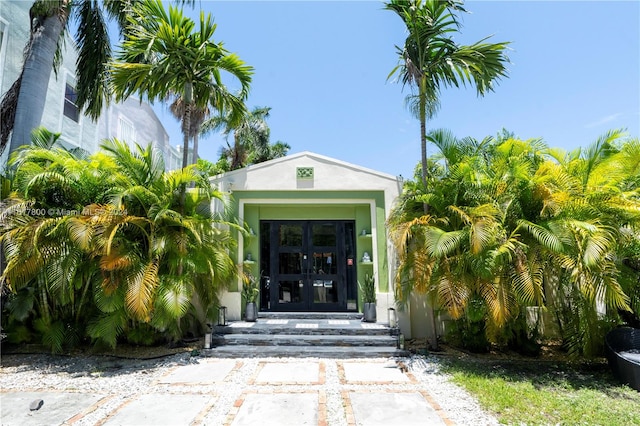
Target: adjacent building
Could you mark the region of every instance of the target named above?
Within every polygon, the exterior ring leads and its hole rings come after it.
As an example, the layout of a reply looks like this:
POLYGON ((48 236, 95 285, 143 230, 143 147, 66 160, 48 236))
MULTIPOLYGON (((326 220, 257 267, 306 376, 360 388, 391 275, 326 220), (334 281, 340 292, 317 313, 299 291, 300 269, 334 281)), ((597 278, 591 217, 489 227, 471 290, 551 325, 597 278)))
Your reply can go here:
MULTIPOLYGON (((144 146, 149 143, 164 154, 166 170, 175 169, 181 167, 181 158, 177 150, 170 145, 168 134, 150 106, 137 99, 131 98, 122 103, 112 103, 105 108, 97 123, 80 113, 76 103, 76 69, 77 53, 72 39, 68 37, 64 43, 63 60, 57 72, 51 74, 47 91, 45 109, 41 124, 51 131, 61 133, 60 141, 66 148, 81 148, 90 152, 98 150, 101 142, 105 139, 115 137, 131 144, 137 143, 144 146)), ((23 52, 29 37, 29 10, 33 2, 29 1, 1 1, 0 6, 0 96, 3 96, 20 74, 24 59, 23 52)), ((8 152, 4 152, 0 164, 5 165, 8 152)))

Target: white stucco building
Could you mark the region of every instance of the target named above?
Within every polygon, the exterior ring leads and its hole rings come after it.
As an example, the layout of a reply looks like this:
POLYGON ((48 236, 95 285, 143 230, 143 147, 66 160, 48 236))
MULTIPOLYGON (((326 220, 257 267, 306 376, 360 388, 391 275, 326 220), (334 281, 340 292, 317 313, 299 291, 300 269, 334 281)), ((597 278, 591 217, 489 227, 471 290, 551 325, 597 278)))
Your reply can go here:
MULTIPOLYGON (((357 285, 368 275, 375 278, 377 316, 381 322, 386 322, 389 308, 395 308, 394 281, 396 270, 396 255, 388 237, 386 221, 402 190, 403 182, 401 178, 310 152, 302 152, 222 174, 211 179, 212 183, 227 194, 233 214, 253 231, 248 238, 238 234, 238 248, 234 256, 243 270, 260 279, 259 310, 267 312, 357 312, 363 309, 362 293, 357 285)), ((424 336, 425 299, 416 297, 406 308, 398 312, 399 326, 407 338, 424 336)), ((227 307, 230 320, 239 320, 242 314, 241 282, 222 294, 222 304, 227 307)), ((214 209, 222 209, 220 203, 214 202, 214 209)))
MULTIPOLYGON (((92 153, 99 149, 100 143, 105 139, 114 137, 126 141, 132 146, 134 142, 144 146, 149 143, 164 154, 166 170, 170 170, 181 167, 181 158, 177 150, 170 144, 169 137, 163 125, 149 105, 135 98, 131 98, 122 103, 112 103, 105 108, 99 120, 95 122, 88 117, 79 113, 76 105, 75 78, 77 55, 73 40, 69 36, 64 44, 63 59, 57 73, 52 72, 49 82, 44 113, 40 124, 52 132, 61 133, 60 141, 68 148, 81 148, 92 153)), ((34 1, 9 1, 1 0, 0 5, 0 96, 3 96, 20 74, 24 60, 23 52, 29 37, 29 10, 34 1)), ((0 165, 5 165, 8 153, 4 152, 0 161, 0 165)))

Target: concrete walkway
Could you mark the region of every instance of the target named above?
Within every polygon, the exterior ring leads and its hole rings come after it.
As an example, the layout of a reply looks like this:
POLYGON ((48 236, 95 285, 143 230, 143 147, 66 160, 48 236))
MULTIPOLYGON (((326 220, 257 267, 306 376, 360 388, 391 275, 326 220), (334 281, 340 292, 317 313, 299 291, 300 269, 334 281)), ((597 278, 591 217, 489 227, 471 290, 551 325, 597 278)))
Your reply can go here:
MULTIPOLYGON (((200 358, 196 361, 167 367, 156 375, 150 371, 151 380, 143 386, 127 388, 120 382, 111 385, 87 380, 74 384, 72 376, 62 384, 50 384, 46 379, 39 388, 32 383, 26 383, 23 389, 1 389, 1 424, 6 426, 53 425, 261 425, 350 425, 453 425, 431 396, 425 384, 418 381, 402 361, 391 359, 344 360, 336 359, 222 359, 200 358), (45 401, 39 410, 30 411, 29 405, 39 399, 45 401)), ((144 376, 133 375, 130 380, 144 380, 144 376)))

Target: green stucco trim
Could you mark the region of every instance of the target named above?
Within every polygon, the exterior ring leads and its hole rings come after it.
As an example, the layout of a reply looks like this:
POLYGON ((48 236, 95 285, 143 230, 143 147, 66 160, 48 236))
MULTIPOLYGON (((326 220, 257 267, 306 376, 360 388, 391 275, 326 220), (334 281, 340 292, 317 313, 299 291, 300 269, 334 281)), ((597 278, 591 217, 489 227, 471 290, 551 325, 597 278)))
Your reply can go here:
POLYGON ((371 236, 363 238, 359 237, 362 230, 370 234, 372 230, 371 203, 373 203, 376 230, 375 234, 377 250, 376 254, 378 278, 378 288, 380 292, 387 292, 389 288, 387 252, 387 237, 385 225, 385 203, 383 191, 234 191, 230 206, 235 215, 239 216, 241 202, 244 208, 242 218, 247 227, 253 229, 256 235, 244 238, 244 250, 241 256, 244 261, 249 252, 254 262, 241 262, 243 267, 248 270, 255 276, 259 276, 259 239, 258 234, 261 220, 355 220, 358 263, 357 272, 359 281, 364 279, 365 274, 374 272, 373 265, 363 265, 360 261, 365 251, 372 253, 373 241, 371 236))

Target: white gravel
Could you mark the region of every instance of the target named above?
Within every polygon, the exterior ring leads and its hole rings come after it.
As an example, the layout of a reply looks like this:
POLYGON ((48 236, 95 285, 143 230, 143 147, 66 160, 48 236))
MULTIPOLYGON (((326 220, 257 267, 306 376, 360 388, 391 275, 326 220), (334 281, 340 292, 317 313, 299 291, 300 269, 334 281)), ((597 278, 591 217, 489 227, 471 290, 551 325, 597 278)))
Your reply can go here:
MULTIPOLYGON (((325 379, 323 383, 313 385, 315 389, 325 392, 327 404, 327 424, 331 426, 347 426, 342 391, 375 390, 413 390, 426 391, 442 409, 449 420, 458 425, 498 425, 497 419, 482 410, 475 399, 465 391, 450 382, 449 376, 441 372, 440 360, 433 356, 413 356, 401 360, 416 379, 418 383, 368 384, 364 383, 350 384, 340 383, 338 366, 340 362, 394 362, 394 359, 352 359, 346 360, 322 358, 244 358, 234 360, 242 362, 242 368, 233 370, 222 383, 180 385, 159 383, 160 379, 177 366, 201 362, 210 362, 211 358, 193 357, 187 353, 150 360, 136 360, 95 356, 73 357, 42 355, 4 355, 1 360, 0 377, 0 389, 3 393, 33 391, 77 392, 110 395, 109 399, 92 412, 75 422, 74 426, 93 425, 102 421, 131 398, 151 392, 176 394, 182 392, 220 395, 202 422, 208 425, 221 425, 227 422, 230 410, 241 395, 253 386, 249 383, 262 362, 322 362, 325 366, 325 379)), ((259 391, 279 390, 296 391, 305 390, 305 384, 283 384, 261 385, 259 391)))

